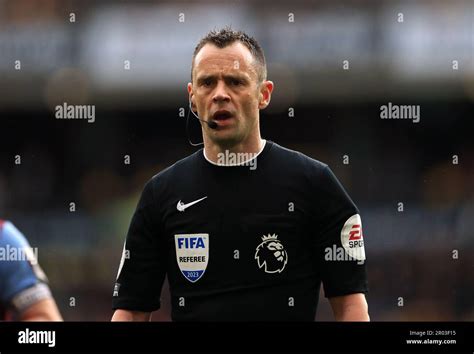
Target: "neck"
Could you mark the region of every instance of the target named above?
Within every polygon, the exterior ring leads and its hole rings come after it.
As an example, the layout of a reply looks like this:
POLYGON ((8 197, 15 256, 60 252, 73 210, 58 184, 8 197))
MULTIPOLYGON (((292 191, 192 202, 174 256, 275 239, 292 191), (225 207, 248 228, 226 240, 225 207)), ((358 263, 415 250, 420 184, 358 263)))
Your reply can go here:
POLYGON ((206 157, 212 162, 217 163, 218 161, 219 154, 225 154, 226 151, 230 153, 249 153, 256 154, 260 152, 263 146, 264 142, 258 134, 258 137, 247 142, 241 142, 236 144, 230 145, 219 144, 208 142, 204 147, 206 157))

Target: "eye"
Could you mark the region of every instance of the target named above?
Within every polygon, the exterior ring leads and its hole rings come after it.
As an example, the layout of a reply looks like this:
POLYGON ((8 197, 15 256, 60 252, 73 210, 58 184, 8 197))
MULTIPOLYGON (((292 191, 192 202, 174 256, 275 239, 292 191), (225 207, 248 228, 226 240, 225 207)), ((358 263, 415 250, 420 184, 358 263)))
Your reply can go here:
POLYGON ((212 86, 213 82, 213 79, 209 77, 208 78, 204 78, 199 80, 199 86, 206 87, 208 87, 212 86))
POLYGON ((268 244, 267 248, 270 250, 278 250, 278 244, 274 242, 272 242, 268 244))
POLYGON ((231 79, 231 85, 236 86, 238 86, 242 84, 242 81, 238 79, 231 79))

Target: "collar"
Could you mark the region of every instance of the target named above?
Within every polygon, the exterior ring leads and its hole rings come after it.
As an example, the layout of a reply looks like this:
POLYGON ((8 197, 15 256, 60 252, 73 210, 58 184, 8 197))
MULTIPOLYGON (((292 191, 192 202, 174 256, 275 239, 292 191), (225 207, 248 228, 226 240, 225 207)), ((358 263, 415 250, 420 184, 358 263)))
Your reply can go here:
POLYGON ((261 154, 264 149, 266 145, 266 140, 264 139, 262 139, 263 143, 262 146, 257 154, 249 159, 248 160, 233 164, 219 164, 211 160, 206 156, 205 149, 203 149, 203 154, 206 160, 213 165, 221 167, 228 167, 245 165, 249 162, 257 157, 261 154))

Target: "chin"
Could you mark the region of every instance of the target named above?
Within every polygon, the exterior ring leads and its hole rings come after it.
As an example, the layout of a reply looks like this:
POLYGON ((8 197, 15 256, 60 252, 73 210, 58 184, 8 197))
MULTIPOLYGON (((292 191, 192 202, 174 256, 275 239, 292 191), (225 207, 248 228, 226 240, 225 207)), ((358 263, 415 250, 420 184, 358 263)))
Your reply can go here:
POLYGON ((233 146, 239 143, 243 140, 242 137, 239 136, 234 133, 219 131, 217 134, 212 134, 209 136, 211 141, 216 144, 223 146, 233 146))

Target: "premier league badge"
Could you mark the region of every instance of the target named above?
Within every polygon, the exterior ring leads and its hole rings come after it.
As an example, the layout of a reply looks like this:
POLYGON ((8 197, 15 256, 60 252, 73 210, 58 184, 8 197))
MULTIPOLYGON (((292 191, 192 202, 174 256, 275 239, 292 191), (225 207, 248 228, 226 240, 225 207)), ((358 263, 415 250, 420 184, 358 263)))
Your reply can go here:
POLYGON ((281 273, 284 269, 288 261, 288 256, 286 251, 283 245, 276 234, 270 234, 261 238, 263 242, 259 244, 256 250, 255 257, 257 261, 259 268, 263 268, 266 273, 281 273))
POLYGON ((193 283, 197 282, 203 275, 207 267, 209 254, 209 234, 177 234, 175 237, 176 255, 179 268, 186 279, 193 283))

